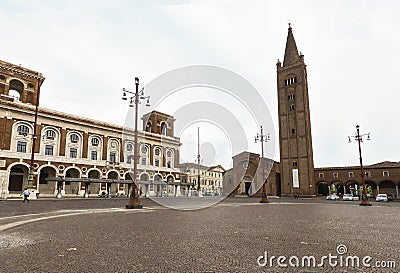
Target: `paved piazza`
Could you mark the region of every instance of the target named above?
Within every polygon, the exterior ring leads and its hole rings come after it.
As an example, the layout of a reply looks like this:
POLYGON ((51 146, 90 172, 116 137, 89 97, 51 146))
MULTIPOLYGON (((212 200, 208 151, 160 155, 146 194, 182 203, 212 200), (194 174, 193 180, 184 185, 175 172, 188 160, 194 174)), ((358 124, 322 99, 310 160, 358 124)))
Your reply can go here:
POLYGON ((209 208, 193 211, 184 211, 164 208, 147 199, 142 199, 145 208, 141 210, 124 210, 127 199, 98 199, 87 200, 33 200, 28 204, 13 200, 0 201, 0 272, 172 272, 400 272, 400 203, 381 204, 373 202, 373 207, 360 207, 357 202, 330 201, 310 199, 272 199, 270 204, 260 204, 258 199, 248 198, 230 198, 209 208), (356 265, 355 255, 359 259, 360 267, 352 266, 350 255, 356 265), (316 257, 316 264, 314 268, 310 256, 316 257), (282 256, 280 262, 271 256, 282 256), (371 267, 362 266, 363 258, 365 263, 371 267), (388 268, 377 268, 382 264, 388 268), (268 258, 266 263, 265 252, 268 258))

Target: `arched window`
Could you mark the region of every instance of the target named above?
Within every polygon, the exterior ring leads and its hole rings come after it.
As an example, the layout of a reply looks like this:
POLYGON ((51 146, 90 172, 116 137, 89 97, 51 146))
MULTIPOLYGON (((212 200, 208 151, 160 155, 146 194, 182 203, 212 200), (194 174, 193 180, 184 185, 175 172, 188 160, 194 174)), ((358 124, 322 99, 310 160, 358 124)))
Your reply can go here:
POLYGON ((161 149, 159 148, 155 148, 154 151, 154 166, 156 167, 160 167, 161 163, 161 149))
POLYGON ((130 143, 128 143, 126 147, 127 151, 131 152, 133 149, 133 145, 130 143))
POLYGON ((53 140, 55 139, 56 133, 54 130, 48 129, 50 130, 46 130, 45 135, 46 139, 50 139, 53 140))
POLYGON ((14 79, 10 81, 9 86, 9 96, 14 98, 17 100, 21 100, 21 95, 24 89, 24 86, 22 82, 15 79, 14 79))
POLYGON ((94 137, 91 139, 91 145, 94 146, 98 146, 100 142, 98 138, 94 137))
POLYGON ((163 135, 167 135, 167 124, 164 122, 162 122, 161 125, 161 134, 163 135))
POLYGON ((169 168, 173 168, 174 163, 173 162, 173 154, 172 150, 168 149, 170 150, 167 150, 166 155, 167 167, 169 168))
POLYGON ((79 136, 76 134, 74 133, 70 135, 70 141, 73 143, 78 143, 79 141, 79 136))
POLYGON ((146 125, 145 131, 150 132, 151 132, 151 125, 152 125, 151 121, 148 121, 146 125))
POLYGON ((20 125, 17 127, 17 131, 21 136, 21 134, 23 135, 27 135, 29 132, 29 127, 25 125, 20 125))
POLYGON ((141 165, 147 165, 148 161, 148 149, 146 145, 142 144, 141 147, 141 165))

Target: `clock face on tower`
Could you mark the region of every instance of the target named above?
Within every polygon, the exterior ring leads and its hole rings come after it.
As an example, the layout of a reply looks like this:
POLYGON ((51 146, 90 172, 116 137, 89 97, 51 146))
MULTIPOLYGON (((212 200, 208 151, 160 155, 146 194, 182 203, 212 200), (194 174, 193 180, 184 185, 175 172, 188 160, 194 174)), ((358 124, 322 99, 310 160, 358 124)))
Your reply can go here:
POLYGON ((247 162, 243 162, 243 167, 244 169, 248 169, 250 166, 249 162, 245 161, 247 162))

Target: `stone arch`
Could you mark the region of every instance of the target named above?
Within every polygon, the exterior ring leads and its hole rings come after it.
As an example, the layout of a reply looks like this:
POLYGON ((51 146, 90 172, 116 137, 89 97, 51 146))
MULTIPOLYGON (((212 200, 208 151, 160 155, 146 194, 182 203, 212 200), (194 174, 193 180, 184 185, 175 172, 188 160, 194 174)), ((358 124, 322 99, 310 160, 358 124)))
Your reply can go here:
POLYGON ((377 185, 374 181, 370 180, 365 180, 366 188, 367 190, 367 195, 369 196, 373 195, 371 196, 376 196, 378 194, 377 185), (371 189, 371 193, 368 193, 369 192, 368 185, 371 189))
POLYGON ((389 196, 396 198, 397 195, 396 190, 396 186, 394 182, 389 180, 384 180, 379 183, 379 193, 385 193, 389 196))
POLYGON ((149 181, 150 179, 150 175, 148 173, 144 172, 140 174, 140 179, 138 180, 143 181, 149 181))
POLYGON ((359 192, 360 188, 360 186, 357 181, 353 180, 350 180, 345 183, 346 191, 346 193, 350 193, 354 195, 360 195, 361 193, 359 192))
POLYGON ((57 188, 57 183, 52 181, 50 182, 46 181, 46 178, 57 177, 58 171, 58 170, 55 166, 48 164, 50 165, 43 165, 38 168, 38 186, 39 184, 38 190, 39 190, 41 194, 53 194, 57 188))
POLYGON ((334 181, 330 183, 331 188, 331 192, 334 193, 334 191, 339 195, 342 195, 347 192, 345 192, 345 187, 341 181, 334 181), (333 184, 334 186, 334 187, 332 186, 333 184), (336 189, 334 190, 332 189, 336 189))
MULTIPOLYGON (((76 194, 76 196, 79 192, 80 186, 80 182, 78 181, 69 182, 71 181, 65 181, 64 184, 64 190, 65 194, 76 194)), ((65 178, 80 178, 82 174, 81 170, 79 168, 72 166, 70 166, 64 170, 64 174, 65 178)))
POLYGON ((127 180, 133 180, 133 172, 131 171, 129 171, 124 174, 124 179, 127 180))
MULTIPOLYGON (((156 192, 156 196, 162 196, 163 194, 164 189, 164 185, 160 184, 156 184, 156 186, 154 190, 156 192)), ((153 177, 154 182, 160 183, 163 182, 162 175, 158 173, 156 173, 153 177)))
MULTIPOLYGON (((96 168, 92 168, 87 171, 87 177, 90 179, 101 179, 102 175, 101 170, 100 170, 96 168)), ((88 192, 89 194, 94 193, 100 193, 100 183, 90 183, 88 188, 88 192)), ((83 186, 82 184, 81 186, 83 186)))
POLYGON ((146 183, 140 184, 139 185, 139 191, 140 195, 144 195, 148 196, 149 190, 149 185, 148 183, 150 179, 150 175, 146 172, 142 172, 139 177, 139 181, 144 182, 146 183))
POLYGON ((321 181, 317 183, 317 195, 321 195, 325 196, 329 194, 330 192, 329 186, 327 182, 323 181, 321 181))
POLYGON ((87 172, 88 178, 100 179, 101 177, 101 171, 99 169, 93 168, 91 170, 90 168, 87 172))
MULTIPOLYGON (((107 194, 118 193, 118 185, 119 184, 115 183, 108 182, 106 186, 106 190, 107 194)), ((107 174, 107 179, 119 180, 119 173, 115 170, 110 170, 107 174)))
POLYGON ((29 170, 29 166, 28 164, 20 163, 14 163, 16 164, 11 164, 9 167, 9 178, 8 189, 9 193, 21 193, 24 187, 25 188, 26 187, 28 179, 29 170))
POLYGON ((173 175, 171 174, 170 174, 166 176, 166 179, 167 183, 174 183, 175 179, 173 175))
POLYGON ((16 100, 21 101, 25 101, 23 100, 24 94, 24 83, 17 79, 11 79, 9 82, 8 96, 12 97, 16 100))

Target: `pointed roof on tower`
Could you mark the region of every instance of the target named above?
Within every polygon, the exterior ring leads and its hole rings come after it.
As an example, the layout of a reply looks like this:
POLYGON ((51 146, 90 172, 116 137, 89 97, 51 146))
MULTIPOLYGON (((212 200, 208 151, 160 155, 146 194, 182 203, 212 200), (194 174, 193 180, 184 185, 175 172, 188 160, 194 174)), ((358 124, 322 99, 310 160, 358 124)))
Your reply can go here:
POLYGON ((286 45, 284 59, 283 64, 284 68, 286 66, 290 66, 300 61, 300 57, 292 31, 291 24, 289 23, 288 33, 286 45))

